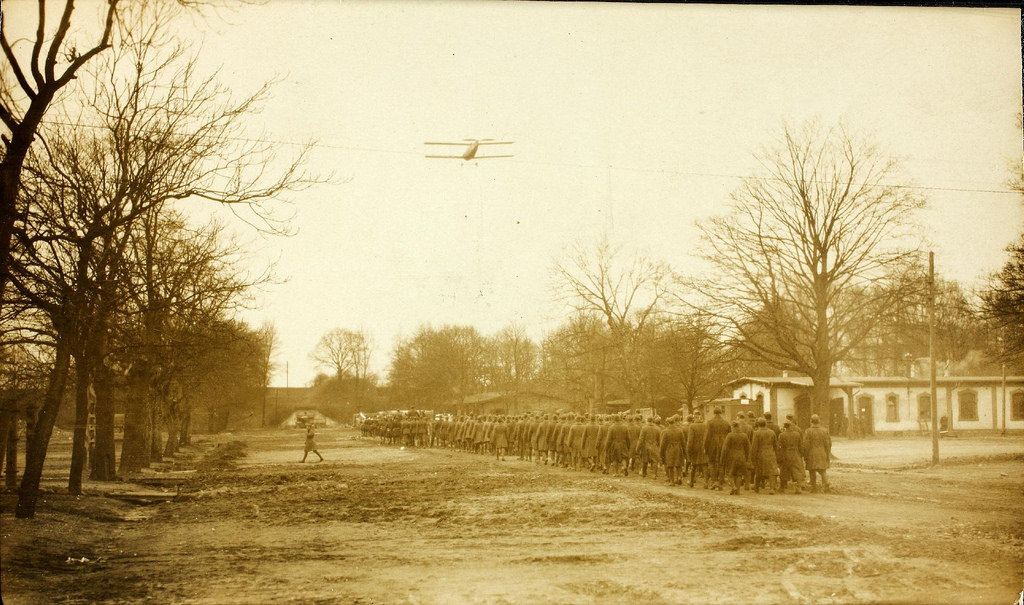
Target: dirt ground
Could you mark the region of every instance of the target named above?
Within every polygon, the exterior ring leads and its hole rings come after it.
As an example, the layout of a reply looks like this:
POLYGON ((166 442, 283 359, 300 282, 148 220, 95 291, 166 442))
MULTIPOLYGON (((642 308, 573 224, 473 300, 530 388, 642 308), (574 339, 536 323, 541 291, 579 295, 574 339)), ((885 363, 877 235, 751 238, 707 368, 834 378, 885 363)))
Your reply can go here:
POLYGON ((326 429, 318 437, 326 462, 301 464, 303 433, 292 429, 203 437, 174 467, 198 469, 174 501, 140 506, 109 496, 131 485, 86 483, 86 497, 66 496, 66 444, 57 438, 36 520, 14 519, 14 494, 0 497, 0 588, 5 605, 47 603, 415 603, 1014 603, 1024 586, 1024 440, 1020 436, 942 441, 943 465, 930 469, 931 443, 925 438, 836 442, 831 494, 741 494, 668 486, 662 478, 618 477, 439 449, 403 449, 383 445, 344 429, 326 429))

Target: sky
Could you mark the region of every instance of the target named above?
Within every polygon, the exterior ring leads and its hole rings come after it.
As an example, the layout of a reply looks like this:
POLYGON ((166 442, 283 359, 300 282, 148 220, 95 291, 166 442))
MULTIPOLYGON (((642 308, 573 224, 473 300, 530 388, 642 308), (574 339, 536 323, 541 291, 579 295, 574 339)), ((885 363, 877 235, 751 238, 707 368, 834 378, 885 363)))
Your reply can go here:
POLYGON ((886 154, 900 159, 899 184, 912 184, 930 205, 917 219, 936 256, 936 273, 974 285, 1005 262, 1005 246, 1024 230, 1024 204, 1006 183, 1022 159, 1020 10, 988 9, 510 2, 270 0, 262 5, 240 7, 199 23, 182 23, 180 35, 225 84, 242 96, 270 78, 278 80, 262 111, 247 120, 252 133, 280 142, 284 151, 315 139, 308 167, 332 180, 291 196, 294 236, 287 238, 248 237, 254 265, 274 261, 283 283, 266 287, 245 319, 274 322, 280 342, 273 385, 305 386, 317 373, 310 355, 321 336, 335 327, 367 331, 375 345, 370 368, 384 375, 396 339, 411 336, 421 325, 465 324, 490 335, 515 320, 538 340, 567 314, 552 292, 551 267, 574 243, 592 244, 604 234, 628 252, 642 251, 682 272, 699 272, 697 221, 723 213, 741 178, 759 174, 753 154, 773 141, 783 125, 815 119, 827 126, 838 124, 871 137, 886 154), (459 141, 470 138, 507 139, 512 158, 476 161, 426 159, 425 141, 459 141))

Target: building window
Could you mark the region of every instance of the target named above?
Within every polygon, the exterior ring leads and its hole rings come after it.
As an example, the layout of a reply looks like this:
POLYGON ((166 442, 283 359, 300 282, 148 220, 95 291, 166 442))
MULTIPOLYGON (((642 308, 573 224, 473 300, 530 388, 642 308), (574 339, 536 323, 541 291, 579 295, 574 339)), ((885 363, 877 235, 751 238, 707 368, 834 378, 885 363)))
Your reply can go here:
POLYGON ((899 396, 895 394, 891 393, 886 396, 886 422, 899 422, 899 396))
POLYGON ((971 391, 963 391, 958 393, 959 410, 958 421, 977 421, 978 417, 977 396, 975 392, 971 391))
POLYGON ((1011 420, 1024 420, 1024 392, 1017 391, 1012 394, 1011 405, 1011 420))
POLYGON ((931 422, 931 399, 930 394, 919 394, 917 399, 918 403, 918 418, 919 422, 931 422))

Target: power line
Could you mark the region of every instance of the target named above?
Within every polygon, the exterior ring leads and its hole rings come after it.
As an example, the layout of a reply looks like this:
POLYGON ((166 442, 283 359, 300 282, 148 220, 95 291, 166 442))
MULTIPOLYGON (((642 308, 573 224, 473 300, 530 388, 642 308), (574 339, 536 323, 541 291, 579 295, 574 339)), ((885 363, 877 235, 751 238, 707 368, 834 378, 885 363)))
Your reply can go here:
MULTIPOLYGON (((647 168, 576 163, 568 162, 534 161, 515 158, 507 163, 529 164, 545 166, 558 166, 626 172, 703 177, 740 180, 750 179, 757 180, 778 180, 774 177, 766 177, 751 175, 741 175, 725 173, 712 173, 655 168, 647 168)), ((304 143, 274 139, 261 139, 245 137, 224 137, 225 139, 242 142, 260 143, 363 152, 386 153, 400 155, 421 156, 422 152, 359 146, 332 144, 315 141, 304 143)), ((884 185, 897 189, 967 193, 1011 194, 1020 195, 1020 191, 1012 189, 926 186, 921 185, 884 185)), ((98 129, 105 129, 105 126, 89 124, 79 124, 49 120, 41 121, 47 124, 98 129)), ((923 158, 914 161, 929 163, 923 158)), ((956 161, 948 159, 949 164, 956 161)))

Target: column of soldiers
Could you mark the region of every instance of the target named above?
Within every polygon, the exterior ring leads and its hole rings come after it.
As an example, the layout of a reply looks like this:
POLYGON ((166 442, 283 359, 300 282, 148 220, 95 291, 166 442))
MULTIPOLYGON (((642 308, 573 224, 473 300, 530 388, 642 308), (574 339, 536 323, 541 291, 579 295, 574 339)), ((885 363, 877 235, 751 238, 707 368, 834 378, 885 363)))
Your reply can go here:
POLYGON ((731 423, 723 418, 721 408, 716 408, 706 422, 700 412, 665 419, 628 414, 531 413, 513 416, 491 415, 428 418, 418 413, 371 418, 362 424, 362 435, 380 439, 380 443, 410 447, 439 447, 492 456, 505 461, 506 455, 537 464, 625 476, 632 472, 657 479, 662 466, 669 485, 681 485, 685 479, 692 489, 700 477, 705 489, 722 490, 726 485, 734 495, 746 489, 786 492, 790 485, 793 493, 803 493, 809 471, 811 492, 818 492, 818 477, 824 491, 828 491, 827 471, 831 457, 831 437, 815 414, 808 429, 803 432, 789 414, 781 428, 767 411, 760 417, 740 412, 731 423))

